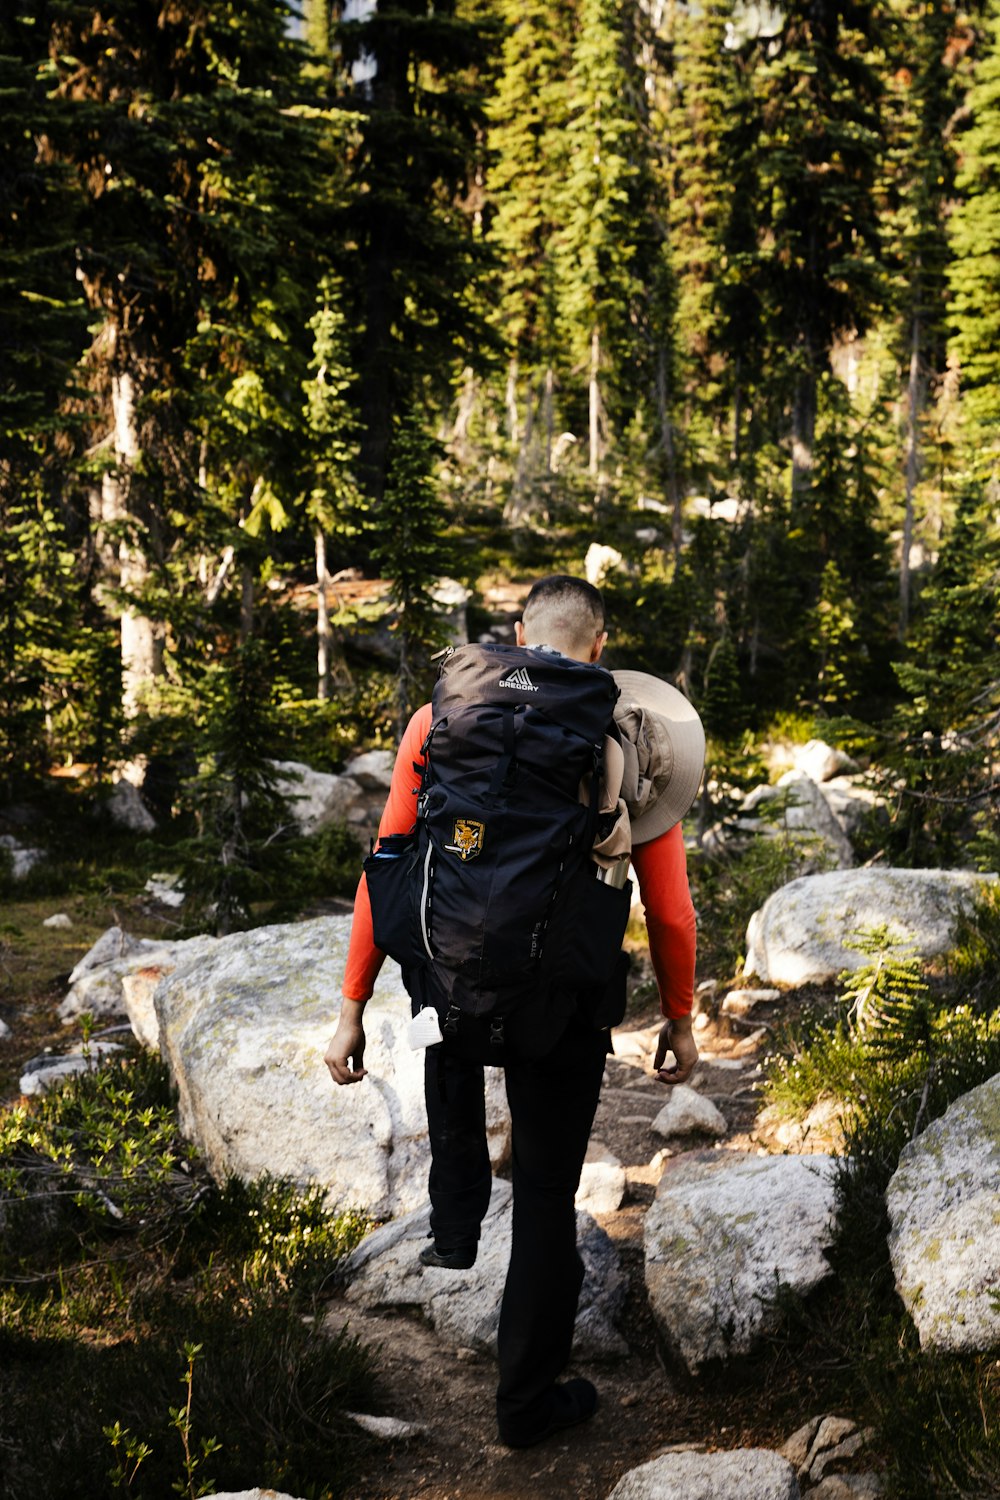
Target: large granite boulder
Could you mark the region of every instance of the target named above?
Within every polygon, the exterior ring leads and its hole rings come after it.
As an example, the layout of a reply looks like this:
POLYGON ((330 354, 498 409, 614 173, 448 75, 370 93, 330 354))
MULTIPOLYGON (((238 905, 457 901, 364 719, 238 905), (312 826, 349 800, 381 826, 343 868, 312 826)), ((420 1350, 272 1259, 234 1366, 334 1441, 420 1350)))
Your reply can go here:
MULTIPOLYGON (((471 1271, 459 1272, 421 1266, 418 1252, 429 1242, 429 1208, 424 1208, 379 1228, 362 1242, 345 1264, 348 1300, 368 1309, 419 1309, 444 1343, 455 1348, 470 1348, 495 1355, 500 1306, 511 1247, 512 1190, 509 1183, 495 1179, 489 1209, 484 1220, 477 1261, 471 1271)), ((577 1211, 578 1242, 585 1269, 574 1334, 574 1352, 580 1359, 625 1354, 628 1348, 613 1325, 625 1296, 625 1283, 612 1242, 587 1213, 577 1211)))
MULTIPOLYGON (((425 1202, 429 1152, 423 1096, 424 1053, 411 1051, 404 1036, 410 1008, 397 965, 387 960, 365 1015, 367 1076, 359 1085, 335 1086, 322 1059, 335 1024, 351 922, 350 916, 332 916, 201 941, 207 947, 174 955, 174 970, 159 977, 152 995, 159 1045, 178 1089, 181 1124, 219 1178, 231 1173, 250 1179, 264 1172, 327 1188, 330 1204, 358 1206, 382 1219, 412 1209, 425 1202)), ((497 1166, 509 1150, 509 1124, 501 1070, 487 1069, 487 1115, 492 1159, 497 1166)))
POLYGON ((302 763, 290 761, 274 761, 273 766, 280 773, 276 788, 288 801, 292 816, 300 832, 309 835, 332 823, 360 823, 370 818, 369 799, 361 783, 352 776, 317 771, 302 763))
POLYGON ((701 1453, 690 1451, 673 1451, 628 1472, 610 1492, 607 1500, 799 1500, 800 1491, 792 1465, 777 1453, 764 1449, 740 1449, 727 1452, 701 1453))
POLYGON ((805 857, 811 855, 840 868, 850 868, 854 862, 852 846, 817 782, 803 770, 792 770, 781 776, 776 786, 758 786, 746 796, 740 811, 740 827, 746 829, 747 815, 753 813, 760 819, 758 831, 764 834, 788 834, 801 841, 805 857), (782 807, 771 817, 767 817, 768 805, 778 801, 782 807))
POLYGON ((793 985, 827 981, 844 970, 855 970, 870 960, 847 944, 861 929, 886 924, 892 942, 911 947, 923 959, 943 954, 951 946, 958 911, 970 905, 983 879, 996 880, 996 874, 984 877, 968 872, 882 868, 831 872, 801 877, 778 889, 751 919, 747 931, 748 950, 744 970, 765 982, 793 985))
POLYGON ((897 1289, 917 1328, 922 1346, 952 1352, 987 1351, 1000 1345, 1000 1081, 1000 1074, 955 1101, 944 1114, 904 1148, 886 1195, 892 1227, 888 1240, 897 1289))
POLYGON ((833 1158, 822 1156, 750 1156, 724 1150, 692 1153, 668 1162, 644 1224, 647 1290, 653 1315, 666 1343, 694 1374, 710 1360, 749 1353, 761 1334, 779 1321, 774 1298, 783 1287, 805 1296, 831 1272, 823 1251, 831 1243, 834 1220, 833 1158))

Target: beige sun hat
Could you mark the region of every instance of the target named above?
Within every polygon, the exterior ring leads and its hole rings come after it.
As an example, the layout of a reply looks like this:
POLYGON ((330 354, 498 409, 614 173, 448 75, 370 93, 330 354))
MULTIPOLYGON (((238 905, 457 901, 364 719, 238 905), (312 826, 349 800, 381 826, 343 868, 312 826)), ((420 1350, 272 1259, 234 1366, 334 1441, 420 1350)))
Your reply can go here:
POLYGON ((615 720, 621 736, 625 762, 621 792, 630 813, 633 845, 647 842, 670 829, 682 819, 697 796, 705 760, 705 733, 699 717, 691 703, 673 685, 640 671, 622 670, 611 673, 622 694, 615 709, 615 720))

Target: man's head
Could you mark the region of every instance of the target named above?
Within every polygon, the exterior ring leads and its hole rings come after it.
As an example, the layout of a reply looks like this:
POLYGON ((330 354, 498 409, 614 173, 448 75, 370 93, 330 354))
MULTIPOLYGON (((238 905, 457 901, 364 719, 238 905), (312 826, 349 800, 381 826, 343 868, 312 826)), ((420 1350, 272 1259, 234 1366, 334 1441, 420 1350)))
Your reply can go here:
POLYGON ((517 645, 547 645, 579 661, 597 662, 608 637, 604 628, 604 609, 600 591, 584 580, 567 575, 557 574, 540 579, 533 586, 525 603, 521 620, 514 626, 517 645))

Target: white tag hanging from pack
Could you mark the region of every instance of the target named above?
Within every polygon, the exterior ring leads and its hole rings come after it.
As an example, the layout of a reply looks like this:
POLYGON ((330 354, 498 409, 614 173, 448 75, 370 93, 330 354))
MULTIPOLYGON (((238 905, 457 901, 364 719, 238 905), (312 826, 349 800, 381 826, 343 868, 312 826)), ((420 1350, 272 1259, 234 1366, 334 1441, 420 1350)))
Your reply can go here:
POLYGON ((432 1007, 424 1007, 409 1023, 407 1029, 407 1040, 411 1049, 416 1050, 432 1046, 442 1042, 443 1036, 437 1011, 432 1007))

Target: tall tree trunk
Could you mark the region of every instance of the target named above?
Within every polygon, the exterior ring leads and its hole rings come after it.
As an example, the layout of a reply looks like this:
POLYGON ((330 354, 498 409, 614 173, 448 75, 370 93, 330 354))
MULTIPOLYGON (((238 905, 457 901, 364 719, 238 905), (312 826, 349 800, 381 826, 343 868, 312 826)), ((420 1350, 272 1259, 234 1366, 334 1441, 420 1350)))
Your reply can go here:
POLYGON ((507 414, 508 437, 512 445, 517 445, 519 436, 519 418, 517 396, 517 384, 518 364, 516 358, 509 360, 505 393, 505 402, 507 414))
POLYGON ((816 381, 814 372, 811 368, 807 373, 799 374, 795 384, 792 418, 792 473, 791 486, 793 503, 799 499, 809 487, 813 467, 816 413, 816 381))
MULTIPOLYGON (((129 371, 115 371, 111 379, 114 461, 101 477, 100 516, 103 525, 127 529, 133 514, 130 491, 140 455, 135 409, 136 397, 133 379, 129 371)), ((154 680, 162 673, 163 638, 161 629, 142 612, 140 604, 125 604, 120 618, 122 675, 122 706, 127 717, 134 717, 154 680)), ((132 536, 120 534, 117 546, 118 585, 126 596, 137 597, 148 582, 149 570, 147 558, 132 536)))
POLYGON ((680 486, 678 482, 673 426, 670 417, 666 350, 661 347, 658 353, 656 379, 657 404, 660 427, 660 442, 664 465, 667 496, 671 507, 671 522, 672 544, 675 559, 679 560, 682 547, 682 499, 680 486))
POLYGON ((554 372, 551 364, 546 370, 544 387, 543 408, 545 455, 545 469, 547 474, 552 473, 552 463, 554 432, 554 372))
POLYGON ((600 331, 595 327, 592 332, 589 380, 589 472, 594 478, 599 474, 601 454, 600 439, 600 426, 601 404, 599 379, 600 357, 600 331))
POLYGON ((317 698, 321 701, 328 701, 330 696, 330 676, 331 634, 327 604, 326 589, 328 575, 327 566, 326 539, 321 527, 317 527, 315 534, 315 558, 317 585, 317 698))
POLYGON ((914 522, 915 494, 920 475, 920 426, 926 386, 922 371, 921 350, 922 327, 919 311, 914 311, 911 328, 911 347, 907 407, 907 425, 905 463, 905 493, 899 581, 899 605, 898 638, 904 642, 908 631, 911 587, 910 562, 914 522))

